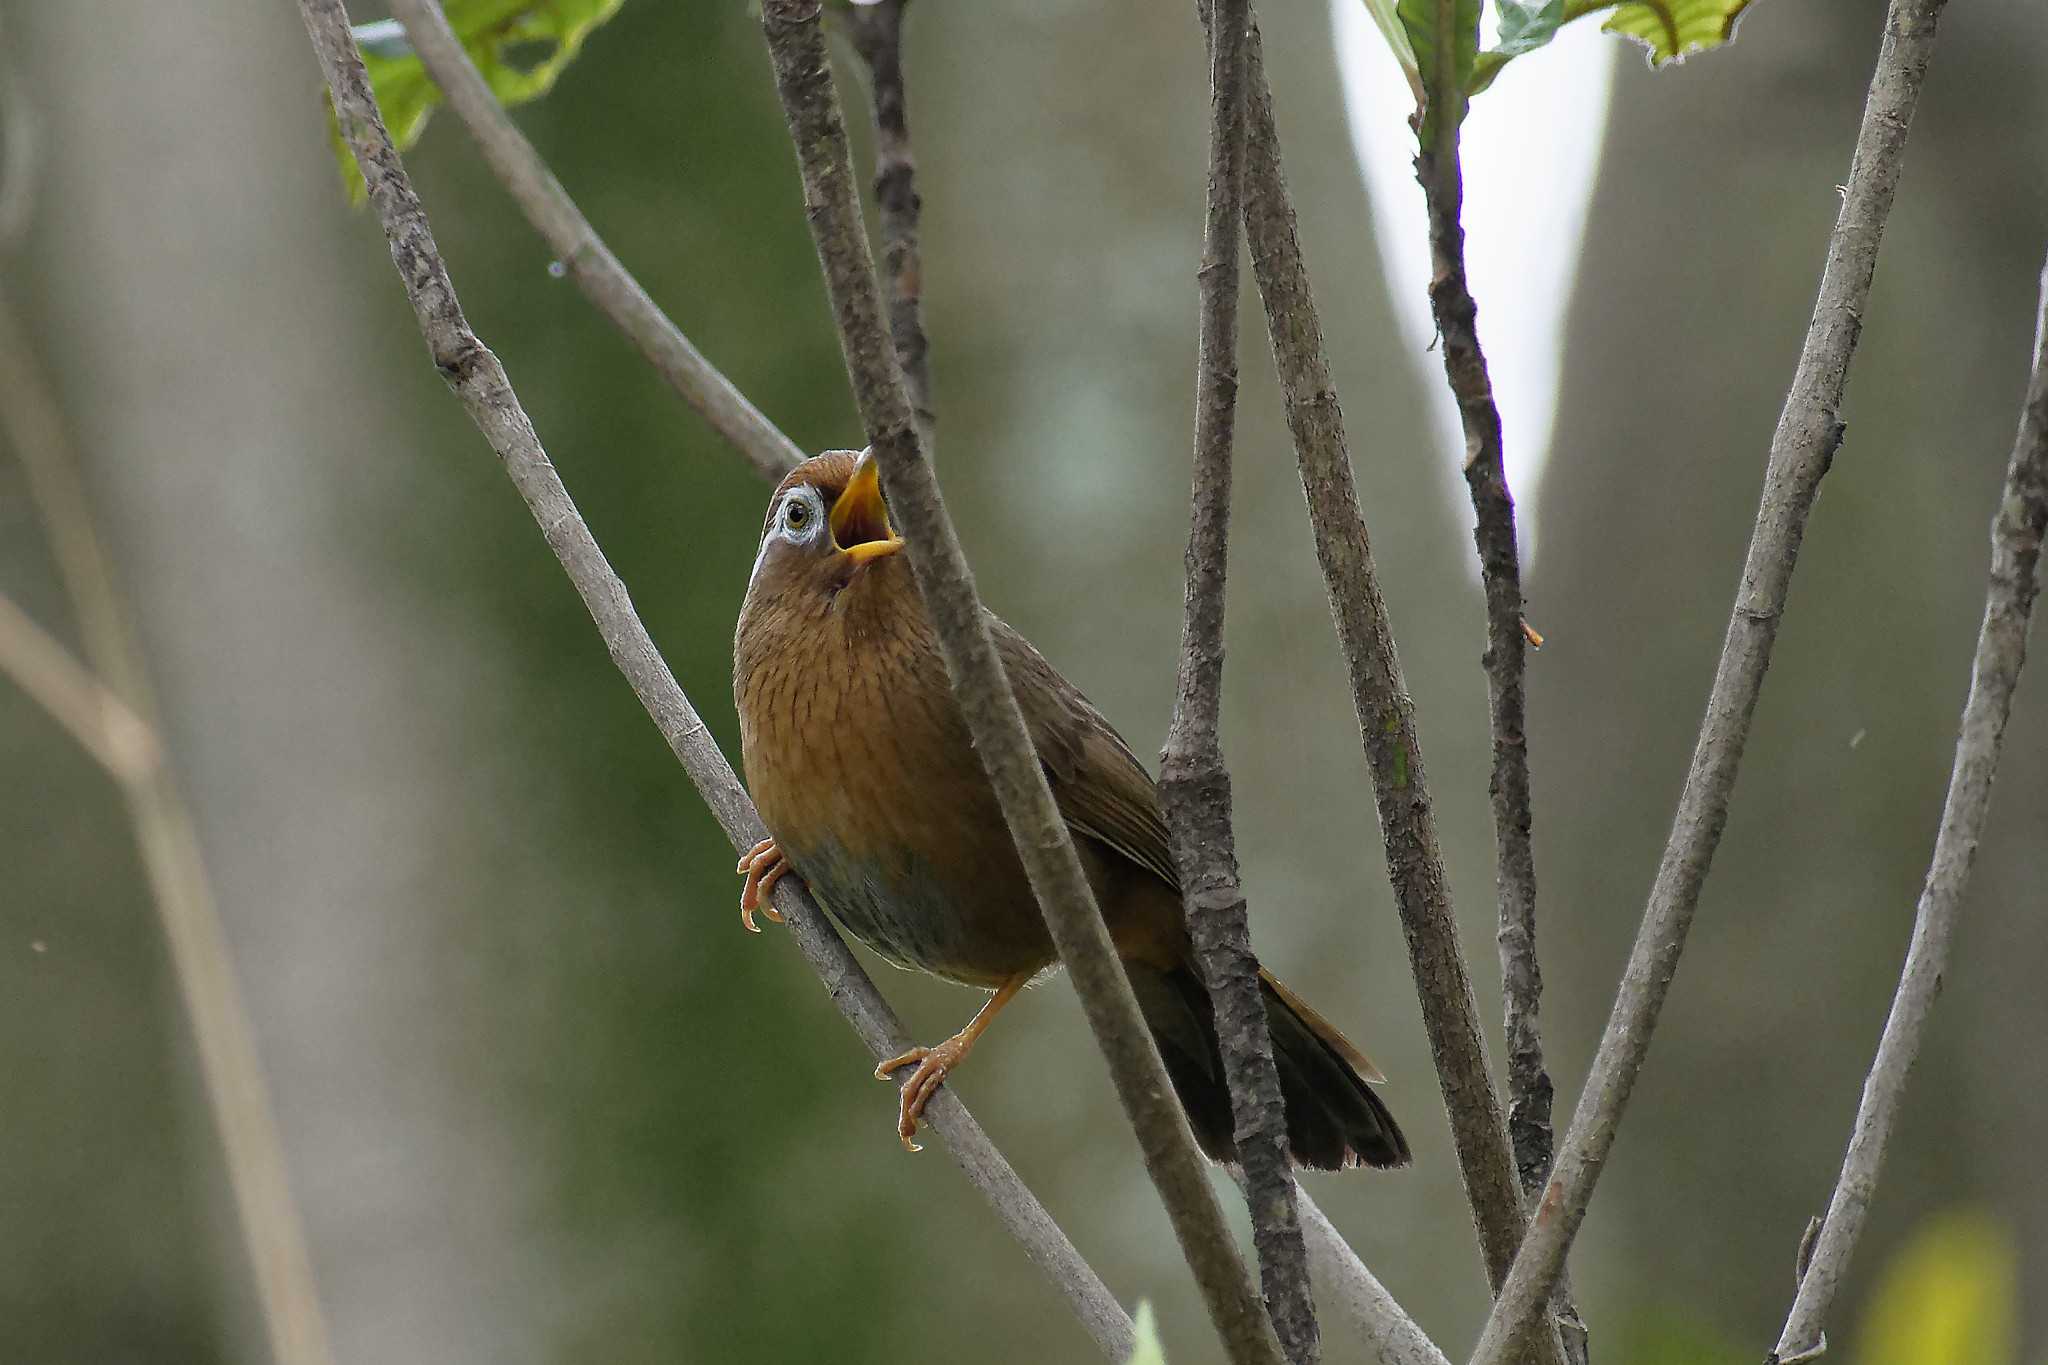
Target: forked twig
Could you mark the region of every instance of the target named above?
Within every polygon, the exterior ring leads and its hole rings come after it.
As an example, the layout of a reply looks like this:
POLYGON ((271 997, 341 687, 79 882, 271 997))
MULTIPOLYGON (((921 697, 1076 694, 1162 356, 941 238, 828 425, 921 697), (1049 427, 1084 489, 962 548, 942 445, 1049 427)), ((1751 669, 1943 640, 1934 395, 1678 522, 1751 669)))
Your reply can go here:
MULTIPOLYGON (((750 801, 660 655, 546 455, 497 360, 468 327, 421 207, 375 106, 341 0, 300 0, 300 8, 333 98, 341 128, 364 169, 369 192, 434 362, 491 444, 582 599, 611 655, 736 849, 750 847, 765 833, 750 801)), ((925 1115, 1013 1236, 1048 1274, 1109 1360, 1122 1361, 1132 1348, 1133 1328, 1127 1315, 953 1095, 940 1091, 925 1115)), ((796 941, 843 1015, 877 1059, 900 1052, 906 1040, 897 1020, 832 927, 794 878, 775 887, 776 905, 789 920, 796 941)))
POLYGON ((802 452, 706 359, 619 262, 485 84, 435 0, 392 0, 391 7, 421 61, 477 144, 489 166, 589 300, 633 342, 659 374, 772 484, 803 458, 802 452))
MULTIPOLYGON (((268 1085, 190 810, 164 758, 143 654, 123 610, 56 397, 4 296, 0 294, 0 417, 23 468, 80 626, 89 672, 62 652, 39 651, 61 696, 43 698, 72 708, 86 728, 98 721, 103 744, 86 744, 121 786, 189 1025, 271 1354, 278 1365, 331 1365, 332 1352, 268 1085)), ((14 621, 14 645, 30 644, 31 623, 14 621)))
POLYGON ((1677 966, 1722 829, 1789 588, 1808 514, 1842 437, 1840 407, 1885 225, 1898 185, 1906 140, 1945 0, 1892 0, 1843 199, 1797 370, 1774 436, 1760 506, 1702 728, 1663 856, 1620 989, 1571 1124, 1529 1230, 1472 1357, 1477 1365, 1500 1365, 1516 1335, 1550 1295, 1612 1144, 1677 966))
POLYGON ((801 176, 806 214, 823 269, 854 394, 891 510, 909 546, 913 572, 943 652, 957 702, 1010 829, 1053 939, 1071 978, 1215 1327, 1234 1362, 1279 1362, 1281 1353, 1250 1276, 1235 1249, 1204 1166, 1108 934, 993 644, 978 595, 916 430, 881 309, 854 182, 844 123, 820 27, 820 0, 763 0, 762 23, 801 176))
POLYGON ((1986 601, 1940 829, 1916 913, 1911 943, 1872 1067, 1865 1083, 1848 1149, 1816 1240, 1806 1252, 1795 1302, 1766 1365, 1787 1365, 1816 1358, 1826 1350, 1824 1322, 1867 1217, 1899 1105, 1941 984, 1962 899, 1986 821, 2012 696, 2025 660, 2030 616, 2039 587, 2038 570, 2048 518, 2048 263, 2044 263, 2037 311, 2032 370, 1991 536, 1992 552, 1986 601))

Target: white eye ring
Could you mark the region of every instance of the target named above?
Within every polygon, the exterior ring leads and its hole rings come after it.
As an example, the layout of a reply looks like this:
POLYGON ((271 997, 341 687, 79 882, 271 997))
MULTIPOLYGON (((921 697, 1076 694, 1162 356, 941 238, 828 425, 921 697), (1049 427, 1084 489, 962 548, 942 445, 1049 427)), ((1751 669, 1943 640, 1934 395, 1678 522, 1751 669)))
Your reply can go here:
POLYGON ((816 488, 804 486, 792 490, 785 496, 777 522, 777 532, 781 538, 795 544, 805 544, 814 539, 826 520, 822 497, 816 488))
POLYGON ((764 538, 751 577, 757 577, 770 549, 778 541, 800 546, 814 542, 828 522, 822 494, 815 487, 806 485, 792 489, 785 495, 777 509, 775 517, 764 538))

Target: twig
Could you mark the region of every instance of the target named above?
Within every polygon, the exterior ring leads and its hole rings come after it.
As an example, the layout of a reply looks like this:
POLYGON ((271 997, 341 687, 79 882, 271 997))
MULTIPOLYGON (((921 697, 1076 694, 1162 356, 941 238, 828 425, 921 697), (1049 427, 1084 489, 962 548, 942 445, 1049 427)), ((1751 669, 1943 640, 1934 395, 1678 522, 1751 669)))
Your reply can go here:
MULTIPOLYGON (((492 445, 593 618, 609 652, 736 849, 749 847, 765 833, 751 802, 656 648, 546 455, 496 359, 468 327, 421 208, 374 104, 341 0, 300 0, 344 133, 365 170, 370 195, 434 361, 492 445)), ((925 1115, 1008 1229, 1052 1279, 1107 1357, 1120 1362, 1130 1351, 1133 1335, 1129 1318, 959 1103, 941 1091, 925 1115)), ((776 887, 776 906, 789 918, 795 939, 837 1006, 877 1059, 901 1052, 906 1039, 893 1013, 806 892, 788 878, 776 887)))
POLYGON ((587 298, 634 343, 669 385, 772 483, 802 459, 802 452, 706 359, 616 258, 487 87, 445 19, 437 0, 392 0, 391 9, 405 27, 409 41, 494 172, 587 298))
POLYGON ((42 629, 11 599, 0 593, 0 673, 10 677, 25 695, 42 707, 116 782, 125 787, 145 780, 162 758, 154 733, 58 641, 42 629))
MULTIPOLYGON (((1496 842, 1497 942, 1502 978, 1509 1136, 1525 1208, 1532 1208, 1551 1166, 1553 1085, 1544 1063, 1539 1020, 1542 980, 1536 944, 1536 884, 1531 833, 1533 807, 1526 732, 1526 662, 1528 647, 1542 643, 1525 622, 1517 530, 1503 452, 1502 423, 1476 324, 1477 307, 1468 283, 1462 213, 1461 117, 1457 108, 1440 108, 1423 130, 1433 132, 1434 144, 1420 147, 1414 169, 1425 194, 1432 266, 1429 294, 1447 382, 1457 405, 1465 440, 1464 474, 1474 512, 1474 540, 1481 566, 1488 640, 1481 661, 1487 677, 1492 760, 1489 794, 1496 842)), ((1438 70, 1427 75, 1431 90, 1447 90, 1443 103, 1464 101, 1456 86, 1455 0, 1439 0, 1438 70)), ((1568 1361, 1585 1365, 1586 1331, 1561 1273, 1552 1306, 1568 1361)))
POLYGON ((279 1365, 331 1365, 333 1357, 262 1065, 191 814, 162 755, 143 655, 128 623, 92 518, 58 402, 4 295, 0 295, 0 417, 24 470, 79 624, 93 677, 81 677, 73 664, 69 690, 87 689, 112 730, 108 769, 120 783, 190 1027, 272 1358, 279 1365))
POLYGON ((1231 785, 1219 741, 1229 517, 1238 371, 1239 236, 1243 197, 1247 0, 1218 0, 1210 47, 1210 148, 1203 255, 1197 275, 1200 314, 1190 529, 1185 559, 1184 623, 1173 718, 1162 754, 1159 791, 1198 962, 1211 997, 1267 1311, 1290 1362, 1308 1365, 1320 1356, 1320 1341, 1290 1162, 1287 1123, 1234 846, 1231 785))
POLYGON ((1233 1361, 1280 1361, 1279 1349, 1252 1282, 1230 1239, 1218 1201, 1114 949, 990 638, 985 616, 931 468, 920 447, 881 310, 855 188, 842 115, 819 24, 820 0, 764 0, 761 19, 801 175, 806 213, 824 272, 855 396, 891 509, 910 548, 912 569, 942 647, 955 694, 1038 900, 1139 1141, 1142 1153, 1220 1336, 1233 1361))
POLYGON ((1450 1365, 1444 1355, 1363 1263, 1305 1191, 1297 1193, 1312 1266, 1325 1289, 1341 1305, 1357 1331, 1385 1365, 1450 1365))
POLYGON ((1884 228, 1897 188, 1908 132, 1945 0, 1892 0, 1843 199, 1798 365, 1772 444, 1761 502, 1701 732, 1642 922, 1605 1032, 1530 1230, 1484 1329, 1474 1361, 1496 1365, 1514 1334, 1549 1295, 1609 1151, 1676 969, 1722 829, 1811 507, 1843 434, 1839 411, 1884 228))
POLYGON ((1862 1229, 1880 1175, 1888 1139, 1942 979, 1960 906, 1986 820, 2012 697, 2025 657, 2030 616, 2039 585, 2037 574, 2048 517, 2048 264, 2043 264, 2031 375, 1991 537, 1992 552, 1986 600, 1941 826, 1918 906, 1909 952, 1862 1096, 1845 1158, 1816 1241, 1808 1250, 1794 1304, 1767 1365, 1790 1365, 1825 1352, 1824 1322, 1862 1229))
POLYGON ((919 243, 920 200, 914 184, 915 167, 906 120, 906 99, 901 44, 905 0, 880 0, 854 4, 847 18, 855 51, 868 70, 876 139, 875 195, 878 212, 890 334, 927 458, 932 454, 934 420, 928 346, 921 318, 922 268, 919 243))
POLYGON ((1535 873, 1531 843, 1531 797, 1525 726, 1526 646, 1515 512, 1504 465, 1501 420, 1476 327, 1476 307, 1467 278, 1462 221, 1463 192, 1459 121, 1445 112, 1436 120, 1437 145, 1421 149, 1414 165, 1426 197, 1432 265, 1429 293, 1447 380, 1459 410, 1465 439, 1464 473, 1475 514, 1474 532, 1486 602, 1487 644, 1483 659, 1488 685, 1493 760, 1490 793, 1496 840, 1496 876, 1507 1047, 1508 1123, 1522 1190, 1531 1200, 1549 1171, 1552 1144, 1551 1115, 1553 1087, 1544 1067, 1538 1020, 1541 979, 1535 947, 1535 873))
POLYGON ((1287 190, 1256 24, 1250 34, 1246 222, 1250 249, 1316 544, 1373 780, 1388 866, 1431 1048, 1490 1282, 1497 1286, 1521 1236, 1524 1220, 1507 1133, 1487 1064, 1478 1010, 1452 912, 1413 716, 1353 481, 1345 429, 1287 190))

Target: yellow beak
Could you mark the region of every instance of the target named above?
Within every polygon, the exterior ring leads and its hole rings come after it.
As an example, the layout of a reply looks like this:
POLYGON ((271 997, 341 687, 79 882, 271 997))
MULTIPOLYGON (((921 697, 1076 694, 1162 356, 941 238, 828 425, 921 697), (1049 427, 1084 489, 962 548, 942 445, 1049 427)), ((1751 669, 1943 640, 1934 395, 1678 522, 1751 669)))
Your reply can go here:
POLYGON ((850 481, 831 509, 829 523, 835 544, 857 565, 898 552, 905 544, 890 525, 881 489, 878 467, 871 452, 862 456, 850 481))

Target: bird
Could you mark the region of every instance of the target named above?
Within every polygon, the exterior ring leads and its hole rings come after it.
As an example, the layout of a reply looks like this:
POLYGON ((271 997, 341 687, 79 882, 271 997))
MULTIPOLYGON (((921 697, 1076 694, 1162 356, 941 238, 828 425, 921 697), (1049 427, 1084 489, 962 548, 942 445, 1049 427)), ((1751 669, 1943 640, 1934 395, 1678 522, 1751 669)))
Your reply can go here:
MULTIPOLYGON (((1018 993, 1058 967, 1057 953, 949 684, 944 657, 883 495, 873 454, 831 450, 798 464, 773 492, 735 633, 734 688, 746 781, 768 834, 740 860, 742 925, 758 933, 755 912, 780 920, 767 898, 780 877, 795 874, 844 928, 889 962, 993 992, 971 1021, 950 1039, 883 1061, 874 1074, 883 1080, 915 1067, 899 1094, 897 1137, 912 1151, 926 1103, 1018 993)), ((1109 722, 1020 634, 989 612, 985 618, 1117 952, 1200 1149, 1217 1162, 1235 1162, 1234 1122, 1208 992, 1195 965, 1180 887, 1153 778, 1109 722)), ((1411 1159, 1407 1139, 1372 1087, 1385 1079, 1360 1049, 1264 969, 1259 976, 1282 1092, 1293 1164, 1313 1169, 1402 1166, 1411 1159)))

